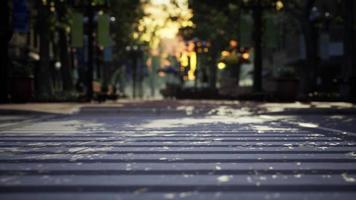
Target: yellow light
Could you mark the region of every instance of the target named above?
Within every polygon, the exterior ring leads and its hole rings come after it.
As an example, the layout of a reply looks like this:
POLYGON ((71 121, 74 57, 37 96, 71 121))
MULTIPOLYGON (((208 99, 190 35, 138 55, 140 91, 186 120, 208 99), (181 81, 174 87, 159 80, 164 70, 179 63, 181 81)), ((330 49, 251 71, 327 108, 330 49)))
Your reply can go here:
POLYGON ((141 0, 143 11, 143 17, 138 21, 137 30, 140 35, 137 39, 141 41, 148 42, 151 48, 159 48, 160 40, 171 39, 176 39, 179 32, 180 28, 185 27, 195 27, 191 19, 193 16, 192 10, 189 7, 188 0, 170 1, 172 0, 141 0), (172 18, 172 16, 177 16, 177 19, 172 18))
POLYGON ((219 70, 222 70, 226 68, 226 64, 222 62, 219 62, 217 66, 219 70))
POLYGON ((235 48, 238 46, 238 41, 236 40, 230 40, 229 44, 230 42, 230 47, 235 48))
POLYGON ((182 21, 182 26, 185 27, 193 27, 194 25, 192 21, 184 21, 183 23, 182 21))
POLYGON ((190 64, 189 63, 188 56, 186 52, 183 52, 180 59, 181 66, 186 67, 190 64))
POLYGON ((138 31, 141 32, 143 32, 145 29, 144 25, 140 24, 138 27, 138 31))
POLYGON ((197 57, 195 52, 191 52, 190 55, 190 69, 188 73, 188 79, 191 80, 195 80, 195 73, 197 65, 197 57))
POLYGON ((193 27, 194 25, 195 24, 191 21, 188 21, 187 23, 188 27, 193 27))
POLYGON ((157 5, 162 4, 169 4, 169 0, 152 0, 152 3, 157 5))
POLYGON ((242 58, 246 60, 248 60, 250 58, 250 54, 247 52, 246 52, 242 54, 242 58))
POLYGON ((138 39, 139 38, 139 34, 137 32, 134 32, 133 34, 132 32, 132 36, 134 39, 138 39))
POLYGON ((230 52, 228 51, 222 51, 221 54, 222 57, 226 57, 230 55, 230 52))
POLYGON ((194 51, 195 47, 195 44, 193 42, 189 42, 188 46, 187 50, 188 48, 188 51, 194 51))
POLYGON ((283 2, 279 0, 279 1, 276 2, 276 8, 278 11, 283 9, 284 7, 284 6, 283 2))

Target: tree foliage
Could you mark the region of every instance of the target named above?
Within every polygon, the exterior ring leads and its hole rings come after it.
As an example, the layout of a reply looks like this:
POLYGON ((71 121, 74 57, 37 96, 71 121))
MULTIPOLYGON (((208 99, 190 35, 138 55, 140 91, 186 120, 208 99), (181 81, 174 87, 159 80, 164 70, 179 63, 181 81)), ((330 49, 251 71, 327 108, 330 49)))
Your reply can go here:
POLYGON ((125 47, 133 42, 132 34, 137 28, 139 19, 143 17, 143 11, 142 6, 139 0, 121 0, 119 1, 111 1, 110 10, 111 14, 116 20, 112 27, 112 33, 113 39, 115 43, 116 49, 115 53, 117 58, 122 58, 125 53, 125 47))

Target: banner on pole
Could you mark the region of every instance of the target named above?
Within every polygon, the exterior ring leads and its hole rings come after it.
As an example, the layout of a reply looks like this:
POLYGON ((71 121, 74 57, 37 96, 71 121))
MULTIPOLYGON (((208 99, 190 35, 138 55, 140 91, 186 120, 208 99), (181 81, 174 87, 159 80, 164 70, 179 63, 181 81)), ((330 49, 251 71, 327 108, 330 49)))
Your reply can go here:
POLYGON ((84 29, 83 20, 83 16, 82 14, 77 12, 73 12, 71 18, 72 18, 71 29, 71 46, 75 48, 80 48, 84 46, 84 29))
POLYGON ((107 14, 103 14, 98 16, 98 25, 97 34, 98 44, 104 48, 110 46, 111 42, 111 38, 109 33, 110 31, 110 18, 107 14))

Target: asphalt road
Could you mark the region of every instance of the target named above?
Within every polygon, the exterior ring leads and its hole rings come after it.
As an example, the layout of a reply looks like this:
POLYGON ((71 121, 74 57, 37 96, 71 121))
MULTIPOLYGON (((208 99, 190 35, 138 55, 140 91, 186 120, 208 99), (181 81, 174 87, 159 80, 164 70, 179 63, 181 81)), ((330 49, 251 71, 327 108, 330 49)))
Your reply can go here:
POLYGON ((198 108, 187 106, 161 108, 163 107, 132 106, 128 108, 96 107, 84 107, 76 114, 48 115, 5 126, 0 129, 0 199, 115 199, 141 199, 145 200, 174 199, 245 199, 324 199, 354 199, 356 194, 356 141, 351 126, 346 131, 335 127, 323 127, 313 122, 324 120, 325 115, 315 116, 306 116, 257 114, 242 108, 231 108, 223 106, 214 106, 198 108))

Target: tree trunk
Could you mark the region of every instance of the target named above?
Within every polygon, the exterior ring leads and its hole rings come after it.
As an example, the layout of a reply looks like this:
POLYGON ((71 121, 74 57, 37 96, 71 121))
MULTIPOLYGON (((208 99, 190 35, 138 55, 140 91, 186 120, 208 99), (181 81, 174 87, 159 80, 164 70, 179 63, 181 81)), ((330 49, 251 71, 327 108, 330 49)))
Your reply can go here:
POLYGON ((132 52, 132 98, 135 99, 137 94, 137 68, 138 62, 137 58, 138 60, 137 52, 132 52))
POLYGON ((308 21, 304 21, 302 27, 303 27, 304 37, 305 46, 306 60, 306 65, 307 69, 305 71, 306 80, 305 81, 306 84, 303 92, 307 94, 316 90, 316 72, 318 65, 318 37, 313 23, 309 21, 309 18, 308 21))
POLYGON ((0 18, 1 22, 0 41, 0 103, 4 103, 8 102, 8 65, 9 61, 8 56, 8 43, 10 39, 11 35, 9 20, 10 16, 9 15, 9 5, 8 0, 4 1, 6 2, 3 2, 4 6, 0 6, 0 18))
POLYGON ((210 80, 209 85, 211 90, 215 90, 216 89, 217 77, 217 73, 216 60, 218 59, 213 59, 211 60, 213 61, 209 62, 210 70, 210 80))
POLYGON ((216 38, 216 40, 211 42, 213 42, 214 43, 210 46, 214 47, 210 49, 210 54, 212 59, 208 61, 209 71, 209 87, 211 90, 215 90, 216 89, 217 77, 218 70, 216 64, 219 58, 221 50, 224 48, 222 42, 221 44, 222 38, 216 38))
POLYGON ((59 34, 60 52, 61 72, 62 76, 62 80, 63 90, 69 92, 73 90, 73 79, 71 74, 70 57, 69 59, 68 44, 67 35, 64 29, 60 29, 62 30, 59 30, 59 34))
POLYGON ((305 57, 306 65, 307 69, 304 70, 304 74, 301 83, 302 92, 306 95, 309 93, 313 92, 317 89, 316 86, 316 73, 318 66, 318 35, 313 19, 310 18, 311 16, 312 9, 315 3, 315 0, 306 0, 304 3, 302 16, 299 18, 304 37, 305 49, 305 53, 306 59, 305 57))
POLYGON ((235 71, 236 81, 236 86, 239 87, 240 81, 241 67, 241 63, 238 63, 233 66, 233 67, 235 71))
POLYGON ((262 91, 262 62, 263 64, 262 58, 263 60, 262 51, 262 28, 263 24, 262 19, 262 6, 258 5, 254 8, 253 12, 254 28, 254 50, 255 52, 254 57, 254 61, 253 82, 253 89, 255 93, 263 92, 262 91))
MULTIPOLYGON (((63 90, 69 92, 73 90, 73 79, 71 73, 71 69, 69 52, 68 43, 68 37, 65 28, 61 27, 60 27, 58 31, 59 36, 60 56, 61 68, 62 80, 63 90)), ((63 1, 58 7, 58 17, 62 23, 64 23, 62 19, 60 18, 64 18, 67 14, 65 6, 67 6, 66 5, 63 1)))
POLYGON ((53 90, 51 77, 50 70, 50 37, 49 20, 48 20, 50 15, 49 10, 46 6, 42 4, 42 2, 38 4, 40 8, 39 11, 38 19, 38 24, 40 36, 40 57, 39 68, 37 76, 38 86, 37 90, 37 94, 40 100, 41 99, 46 99, 51 96, 53 95, 53 90))
POLYGON ((90 101, 93 99, 94 92, 93 91, 93 82, 94 62, 94 47, 95 49, 94 42, 95 38, 94 37, 94 28, 95 30, 94 23, 94 10, 91 5, 87 7, 88 21, 88 59, 87 74, 87 78, 86 82, 87 92, 86 97, 87 95, 87 100, 90 101))
POLYGON ((355 32, 353 27, 354 23, 354 18, 353 20, 354 14, 353 15, 354 5, 354 0, 343 0, 344 12, 344 61, 342 71, 342 79, 343 79, 341 87, 341 95, 345 98, 350 98, 355 97, 354 93, 356 88, 354 88, 355 86, 354 80, 355 80, 354 76, 355 70, 353 70, 354 58, 354 43, 355 45, 354 36, 355 32))

